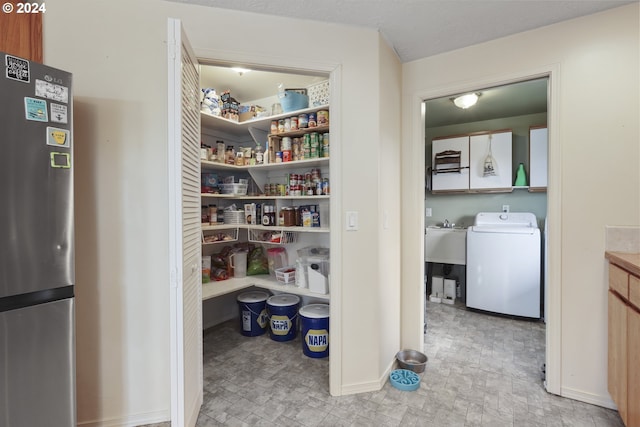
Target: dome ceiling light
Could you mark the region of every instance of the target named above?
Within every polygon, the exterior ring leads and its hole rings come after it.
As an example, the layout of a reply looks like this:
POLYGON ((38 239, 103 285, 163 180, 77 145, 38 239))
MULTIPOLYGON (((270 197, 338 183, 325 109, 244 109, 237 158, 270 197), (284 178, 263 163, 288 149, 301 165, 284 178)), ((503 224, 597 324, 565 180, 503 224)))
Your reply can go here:
POLYGON ((458 107, 462 109, 466 109, 476 104, 477 101, 480 95, 479 93, 470 93, 463 95, 459 96, 453 99, 454 104, 458 107))

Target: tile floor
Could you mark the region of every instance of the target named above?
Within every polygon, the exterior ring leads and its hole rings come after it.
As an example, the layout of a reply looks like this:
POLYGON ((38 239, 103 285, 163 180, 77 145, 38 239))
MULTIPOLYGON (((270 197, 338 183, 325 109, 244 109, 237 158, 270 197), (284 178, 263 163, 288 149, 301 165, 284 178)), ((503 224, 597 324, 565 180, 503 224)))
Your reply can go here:
POLYGON ((328 360, 308 358, 302 354, 300 338, 284 343, 270 340, 267 335, 249 338, 239 335, 237 322, 227 322, 204 332, 204 403, 197 423, 197 427, 228 426, 458 426, 524 427, 529 426, 624 427, 617 412, 545 393, 543 388, 540 369, 544 360, 544 324, 476 313, 457 306, 427 303, 427 328, 424 351, 429 358, 419 389, 413 392, 398 391, 387 382, 381 391, 338 397, 330 396, 328 390, 328 360))

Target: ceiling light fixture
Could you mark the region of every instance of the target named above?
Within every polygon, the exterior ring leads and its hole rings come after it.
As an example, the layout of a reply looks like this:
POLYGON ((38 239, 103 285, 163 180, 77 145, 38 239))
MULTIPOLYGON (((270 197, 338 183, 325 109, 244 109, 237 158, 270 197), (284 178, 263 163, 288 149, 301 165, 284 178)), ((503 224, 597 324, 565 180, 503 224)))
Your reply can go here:
POLYGON ((479 93, 471 93, 459 96, 453 99, 454 104, 458 107, 462 109, 466 109, 476 104, 479 97, 479 93))
POLYGON ((231 69, 236 72, 241 76, 245 73, 247 73, 251 71, 250 69, 238 67, 232 67, 231 69))

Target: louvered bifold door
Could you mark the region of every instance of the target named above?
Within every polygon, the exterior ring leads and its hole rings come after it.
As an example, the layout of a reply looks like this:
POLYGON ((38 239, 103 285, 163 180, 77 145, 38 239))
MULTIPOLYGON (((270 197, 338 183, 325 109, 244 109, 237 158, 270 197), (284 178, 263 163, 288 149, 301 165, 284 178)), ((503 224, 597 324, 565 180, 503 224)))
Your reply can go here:
MULTIPOLYGON (((174 396, 172 391, 172 422, 180 426, 194 426, 202 403, 203 378, 202 369, 202 316, 201 271, 200 176, 200 164, 199 155, 200 147, 199 74, 197 61, 180 26, 180 22, 171 19, 169 29, 173 20, 174 26, 176 67, 174 71, 177 86, 180 90, 180 95, 172 99, 175 104, 176 127, 173 138, 181 140, 179 145, 174 140, 173 168, 179 168, 179 173, 174 172, 176 191, 175 200, 179 207, 175 206, 174 217, 176 233, 180 229, 181 238, 176 237, 174 243, 178 249, 175 253, 176 259, 181 259, 175 271, 176 293, 175 309, 176 327, 175 346, 176 356, 172 362, 176 377, 172 382, 172 387, 177 387, 178 403, 174 402, 174 396)), ((173 161, 170 157, 170 168, 173 161)))

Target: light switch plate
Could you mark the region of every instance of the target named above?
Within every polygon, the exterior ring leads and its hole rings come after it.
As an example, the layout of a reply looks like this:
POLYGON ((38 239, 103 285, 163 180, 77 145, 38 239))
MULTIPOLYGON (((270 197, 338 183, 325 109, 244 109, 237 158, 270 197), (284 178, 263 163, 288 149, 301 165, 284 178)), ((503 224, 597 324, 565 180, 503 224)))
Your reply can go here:
POLYGON ((356 211, 347 211, 346 214, 345 224, 345 229, 348 231, 353 231, 358 230, 358 212, 356 211))

